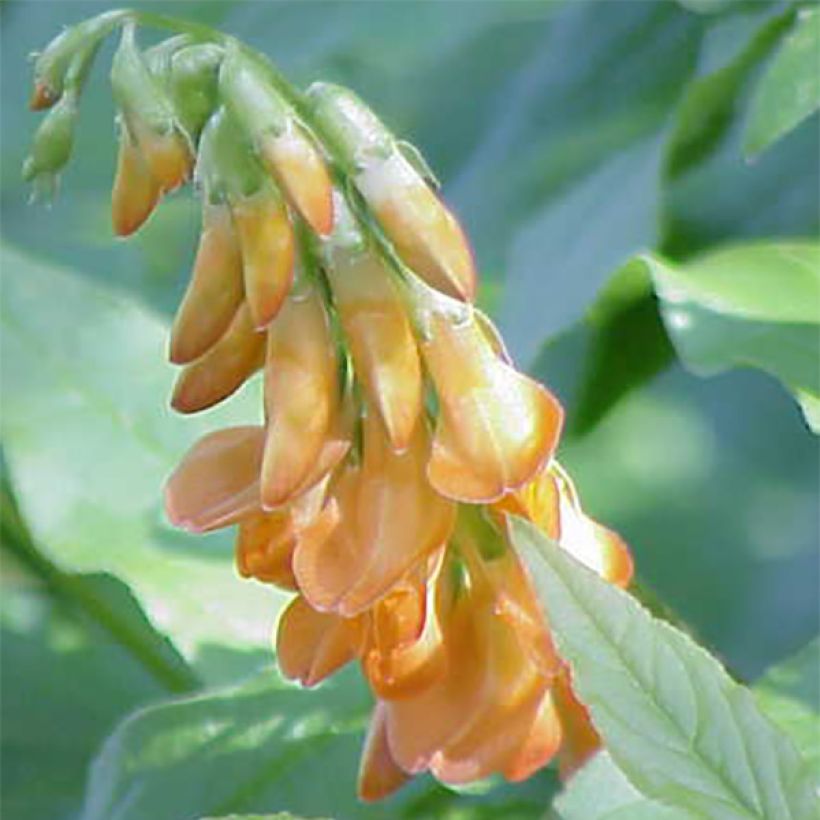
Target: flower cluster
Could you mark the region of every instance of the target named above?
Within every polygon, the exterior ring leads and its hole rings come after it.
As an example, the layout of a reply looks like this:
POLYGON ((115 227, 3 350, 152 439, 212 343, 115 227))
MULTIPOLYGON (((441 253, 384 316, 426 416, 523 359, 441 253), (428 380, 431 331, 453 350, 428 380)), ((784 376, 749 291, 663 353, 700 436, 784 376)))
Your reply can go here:
POLYGON ((631 574, 630 554, 618 537, 583 514, 571 481, 554 458, 562 420, 561 406, 545 388, 515 369, 492 322, 471 303, 477 286, 473 258, 461 227, 436 192, 435 181, 413 147, 396 140, 370 110, 349 91, 321 83, 298 95, 259 57, 228 38, 177 36, 141 52, 129 17, 104 15, 63 34, 37 59, 34 108, 55 107, 37 134, 26 172, 32 177, 53 175, 67 158, 62 106, 76 111, 77 90, 101 38, 122 23, 122 39, 111 68, 121 142, 111 205, 114 229, 121 236, 138 230, 164 195, 193 178, 202 198, 202 228, 193 273, 171 330, 170 359, 181 367, 171 403, 181 413, 198 412, 227 398, 257 371, 264 371, 264 423, 211 432, 191 449, 167 483, 166 508, 173 524, 197 533, 237 525, 236 560, 240 574, 296 593, 278 624, 277 655, 283 674, 312 687, 352 660, 359 663, 376 699, 360 770, 360 793, 365 800, 385 797, 413 775, 427 770, 446 783, 466 783, 498 772, 513 782, 527 777, 557 755, 566 774, 596 749, 598 737, 571 688, 568 668, 554 650, 547 624, 507 534, 507 515, 522 515, 613 584, 627 585, 631 574))

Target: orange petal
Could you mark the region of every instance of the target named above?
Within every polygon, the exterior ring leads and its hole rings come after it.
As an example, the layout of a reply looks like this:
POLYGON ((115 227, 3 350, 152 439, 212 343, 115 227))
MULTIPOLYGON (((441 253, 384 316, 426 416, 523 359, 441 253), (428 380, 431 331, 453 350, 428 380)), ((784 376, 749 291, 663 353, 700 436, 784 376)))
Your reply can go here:
POLYGON ((331 610, 350 616, 365 610, 389 590, 415 563, 445 543, 454 524, 454 505, 437 495, 425 480, 425 467, 429 450, 426 426, 419 424, 407 450, 400 454, 392 450, 379 422, 371 416, 364 419, 364 460, 362 468, 349 468, 337 493, 342 520, 331 538, 320 544, 305 540, 299 544, 294 560, 294 569, 303 593, 318 609, 331 610))
POLYGON ((187 142, 180 132, 173 130, 166 133, 157 133, 145 127, 141 128, 137 122, 136 139, 147 166, 152 176, 158 183, 162 192, 167 193, 181 186, 190 176, 193 166, 193 159, 187 142))
POLYGON ((592 724, 587 710, 576 698, 570 684, 569 674, 565 670, 554 682, 552 691, 556 710, 561 723, 563 739, 559 756, 559 772, 562 779, 566 780, 586 762, 600 747, 601 743, 599 735, 592 724))
POLYGON ((560 532, 559 542, 562 548, 607 580, 620 586, 627 586, 631 579, 633 569, 632 560, 627 547, 617 534, 594 521, 583 513, 575 488, 566 472, 556 463, 550 467, 556 478, 559 490, 560 532))
POLYGON ((240 522, 236 544, 236 560, 239 573, 244 577, 253 577, 261 581, 275 584, 288 589, 297 589, 291 566, 293 548, 296 542, 293 520, 289 510, 278 510, 268 513, 258 513, 240 522))
POLYGON ((479 687, 480 705, 463 725, 432 758, 430 765, 432 773, 445 782, 460 783, 483 778, 500 769, 521 744, 535 715, 547 682, 538 668, 531 663, 525 646, 509 623, 497 617, 494 604, 498 591, 488 584, 485 591, 481 588, 486 582, 471 568, 470 578, 473 615, 487 654, 479 687))
MULTIPOLYGON (((401 768, 410 773, 417 773, 426 769, 434 755, 470 724, 476 714, 484 705, 487 653, 487 646, 477 626, 472 598, 462 591, 448 608, 444 601, 441 620, 444 631, 444 644, 446 652, 446 672, 430 686, 411 697, 387 702, 386 717, 388 740, 393 757, 401 768)), ((449 566, 445 565, 442 575, 444 591, 443 600, 448 597, 447 587, 452 585, 449 566)))
POLYGON ((369 802, 377 801, 386 798, 407 782, 411 777, 400 768, 392 757, 387 739, 385 716, 385 706, 378 702, 373 713, 362 753, 358 779, 358 795, 360 799, 369 802))
POLYGON ((247 304, 243 303, 238 309, 225 333, 202 357, 184 367, 177 380, 171 402, 172 407, 180 413, 194 413, 215 405, 233 393, 257 370, 262 366, 264 357, 265 335, 254 330, 247 304))
POLYGON ((168 518, 175 526, 195 532, 203 532, 227 526, 254 512, 259 507, 259 494, 258 477, 261 460, 264 431, 258 425, 223 429, 207 435, 196 443, 185 456, 168 481, 165 490, 165 505, 168 518))
POLYGON ((355 657, 361 642, 361 619, 344 619, 333 614, 316 612, 300 595, 287 607, 280 619, 277 635, 277 657, 281 671, 288 678, 300 681, 304 686, 313 686, 330 675, 355 657))
POLYGON ((526 779, 548 763, 558 751, 562 741, 562 733, 561 726, 554 703, 551 691, 547 690, 543 695, 534 719, 530 723, 528 732, 516 751, 508 760, 503 769, 504 776, 508 781, 519 782, 526 779))
POLYGON ((135 232, 148 218, 153 211, 161 196, 161 185, 152 175, 139 149, 130 137, 125 127, 121 127, 117 166, 112 192, 112 219, 114 231, 118 236, 128 236, 135 232))
POLYGON ((277 314, 290 289, 293 278, 294 254, 294 237, 289 215, 285 203, 269 189, 264 189, 252 196, 239 199, 233 203, 233 214, 242 252, 245 294, 248 301, 254 326, 258 329, 265 328, 277 314))
POLYGON ((532 478, 549 459, 558 441, 563 412, 555 398, 541 385, 519 373, 495 355, 490 344, 470 314, 461 321, 441 312, 434 312, 425 318, 426 327, 420 348, 438 393, 441 408, 428 474, 433 487, 448 497, 473 503, 495 501, 508 491, 520 487, 532 478))
POLYGON ((307 477, 311 475, 336 422, 339 411, 338 369, 334 343, 322 298, 316 286, 303 281, 296 292, 287 299, 280 313, 269 328, 265 377, 265 403, 268 419, 268 427, 262 471, 262 500, 265 507, 272 508, 284 503, 303 486, 307 477))
POLYGON ((560 531, 560 510, 559 487, 556 477, 551 469, 542 469, 534 479, 519 489, 506 495, 493 505, 495 510, 507 512, 528 518, 550 538, 558 540, 560 531))
POLYGON ((477 721, 457 740, 449 744, 434 756, 430 765, 430 771, 437 779, 450 784, 462 784, 482 779, 503 770, 509 761, 516 757, 528 739, 529 733, 538 713, 544 685, 534 688, 522 701, 509 705, 490 701, 481 712, 481 719, 477 721))
POLYGON ((229 208, 225 206, 205 203, 203 207, 203 226, 192 277, 177 313, 171 333, 170 360, 177 364, 185 364, 197 358, 214 345, 227 329, 243 298, 242 259, 229 208))
POLYGON ((399 151, 395 151, 384 160, 369 163, 356 177, 355 182, 404 262, 433 288, 461 300, 473 300, 476 286, 476 275, 472 254, 464 234, 456 219, 418 173, 399 151))
POLYGON ((311 140, 292 121, 280 135, 267 137, 259 147, 262 159, 269 171, 275 176, 295 208, 317 234, 324 236, 331 232, 333 225, 333 206, 331 181, 323 158, 311 140))
POLYGON ((425 689, 444 673, 446 662, 440 623, 436 607, 437 589, 436 581, 442 564, 443 550, 428 559, 428 566, 412 574, 412 578, 399 584, 387 595, 375 604, 370 613, 370 627, 363 657, 363 668, 375 693, 386 699, 407 698, 425 689))
POLYGON ((404 450, 407 446, 421 411, 422 401, 422 378, 417 346, 400 297, 390 279, 391 274, 376 253, 370 250, 351 251, 341 248, 332 254, 332 264, 326 268, 356 372, 364 387, 369 403, 378 410, 395 450, 404 450))

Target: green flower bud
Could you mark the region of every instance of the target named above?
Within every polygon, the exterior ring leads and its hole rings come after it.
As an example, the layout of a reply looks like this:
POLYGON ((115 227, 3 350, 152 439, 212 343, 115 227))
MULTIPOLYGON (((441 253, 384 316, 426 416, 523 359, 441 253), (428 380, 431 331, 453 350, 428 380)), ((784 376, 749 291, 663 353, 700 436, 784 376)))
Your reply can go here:
POLYGON ((202 43, 189 46, 178 51, 172 56, 169 79, 169 90, 180 121, 192 139, 197 137, 217 105, 219 68, 225 53, 223 48, 213 43, 202 43))
POLYGON ((374 160, 388 158, 396 149, 396 142, 393 136, 376 116, 353 92, 341 87, 325 83, 315 83, 310 88, 307 95, 314 121, 324 137, 329 140, 340 155, 339 159, 346 165, 347 172, 354 172, 374 160))
POLYGON ((69 87, 80 90, 93 57, 102 41, 120 22, 128 12, 121 10, 104 13, 65 30, 50 42, 44 51, 37 56, 34 65, 35 91, 31 101, 31 107, 36 110, 50 107, 62 96, 65 89, 69 87))
POLYGON ((52 176, 61 170, 69 160, 73 146, 74 132, 78 112, 76 95, 72 92, 66 92, 43 120, 34 137, 31 152, 25 161, 23 168, 24 179, 30 181, 41 175, 52 176))

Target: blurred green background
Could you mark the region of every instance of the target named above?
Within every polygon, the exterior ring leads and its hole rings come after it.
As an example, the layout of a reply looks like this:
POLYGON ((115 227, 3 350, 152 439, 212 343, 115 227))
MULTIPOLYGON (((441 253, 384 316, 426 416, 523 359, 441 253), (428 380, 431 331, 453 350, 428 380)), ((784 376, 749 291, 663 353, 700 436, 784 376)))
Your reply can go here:
MULTIPOLYGON (((421 148, 474 242, 482 277, 481 302, 497 320, 517 361, 551 386, 567 404, 570 427, 561 451, 590 513, 620 531, 633 548, 640 582, 746 682, 799 649, 818 633, 818 450, 798 405, 778 381, 759 369, 736 369, 702 378, 682 366, 667 336, 644 268, 627 260, 652 249, 681 264, 721 244, 818 234, 820 130, 816 113, 750 161, 742 149, 762 80, 796 21, 791 3, 609 0, 582 2, 241 2, 140 4, 217 26, 267 53, 297 85, 321 78, 351 86, 401 135, 421 148)), ((353 798, 356 757, 367 699, 355 675, 311 695, 281 687, 269 651, 269 634, 284 596, 235 577, 229 536, 190 537, 172 530, 160 512, 161 483, 190 443, 206 429, 259 418, 255 384, 224 407, 191 420, 175 418, 166 405, 173 371, 165 362, 166 328, 186 282, 197 237, 199 208, 188 190, 171 197, 135 239, 112 241, 108 212, 115 146, 107 68, 113 46, 103 49, 85 95, 74 155, 53 205, 31 204, 19 170, 38 118, 28 111, 30 55, 63 26, 104 10, 99 2, 5 1, 0 7, 2 47, 2 444, 4 453, 2 647, 3 816, 11 818, 174 818, 281 809, 338 817, 538 817, 556 783, 550 772, 518 788, 488 786, 465 796, 424 781, 387 807, 359 808, 353 798), (86 794, 87 766, 115 727, 94 767, 86 794), (201 698, 177 704, 169 698, 201 690, 201 698)))

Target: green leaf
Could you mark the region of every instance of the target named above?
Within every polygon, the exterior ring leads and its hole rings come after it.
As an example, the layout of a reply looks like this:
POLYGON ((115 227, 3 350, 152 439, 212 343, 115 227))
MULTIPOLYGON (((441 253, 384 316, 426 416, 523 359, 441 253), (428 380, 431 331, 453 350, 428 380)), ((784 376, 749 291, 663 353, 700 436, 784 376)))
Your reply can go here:
POLYGON ((789 33, 760 82, 754 97, 745 136, 744 151, 748 157, 758 154, 791 131, 812 114, 820 108, 820 67, 817 62, 820 49, 820 9, 813 6, 799 9, 793 31, 789 33))
POLYGON ((763 711, 786 732, 791 736, 806 761, 807 768, 820 787, 820 694, 820 638, 816 638, 795 655, 769 669, 762 678, 755 683, 753 691, 763 711))
POLYGON ((40 550, 63 572, 107 572, 128 583, 153 626, 168 635, 189 662, 209 680, 232 674, 231 656, 256 667, 259 656, 247 650, 268 651, 270 626, 283 594, 237 578, 228 535, 198 538, 173 531, 161 512, 162 487, 167 476, 195 437, 220 424, 255 421, 259 414, 258 397, 248 390, 223 408, 195 420, 177 418, 165 409, 173 377, 172 368, 164 363, 167 331, 162 322, 127 298, 61 269, 40 263, 6 246, 2 250, 3 297, 0 318, 4 359, 2 378, 4 409, 0 423, 7 461, 22 513, 40 550))
POLYGON ((809 820, 816 816, 817 802, 799 756, 790 740, 760 714, 749 691, 732 681, 718 662, 683 633, 652 616, 630 596, 601 580, 527 522, 513 518, 510 529, 514 543, 527 566, 561 653, 570 662, 578 695, 587 706, 612 758, 632 783, 648 798, 715 820, 747 818, 809 820))
MULTIPOLYGON (((281 812, 274 814, 255 814, 251 815, 245 814, 239 815, 235 814, 218 817, 200 818, 200 820, 308 820, 308 818, 298 817, 288 812, 281 812)), ((314 820, 330 820, 330 818, 317 818, 314 820)))
POLYGON ((0 814, 22 820, 76 816, 82 801, 82 787, 86 768, 97 748, 119 719, 137 707, 173 691, 181 691, 195 683, 189 670, 163 639, 154 632, 126 587, 108 574, 81 575, 61 573, 36 551, 17 515, 8 488, 4 487, 0 521, 2 544, 0 551, 0 658, 3 779, 0 814))
POLYGON ((817 342, 820 325, 820 245, 810 242, 753 243, 721 249, 682 265, 674 265, 655 256, 643 257, 652 275, 659 298, 666 328, 682 360, 695 374, 709 375, 737 366, 756 366, 775 376, 789 389, 811 400, 820 394, 820 352, 817 342))
POLYGON ((554 804, 554 812, 562 820, 650 820, 689 820, 693 816, 679 809, 673 809, 646 798, 631 784, 606 751, 601 751, 592 758, 569 782, 554 804))
POLYGON ((665 151, 664 171, 667 177, 674 178, 704 159, 726 135, 738 110, 741 100, 740 93, 752 76, 753 71, 772 50, 794 18, 794 10, 787 10, 766 20, 747 41, 739 54, 718 69, 692 80, 686 90, 675 115, 675 120, 665 151))
POLYGON ((618 270, 606 285, 588 311, 584 321, 590 337, 577 397, 570 408, 570 435, 583 435, 593 428, 613 406, 627 394, 663 370, 673 360, 674 352, 663 325, 649 275, 641 262, 632 260, 618 270))

